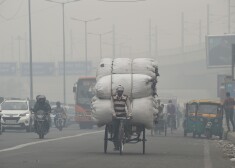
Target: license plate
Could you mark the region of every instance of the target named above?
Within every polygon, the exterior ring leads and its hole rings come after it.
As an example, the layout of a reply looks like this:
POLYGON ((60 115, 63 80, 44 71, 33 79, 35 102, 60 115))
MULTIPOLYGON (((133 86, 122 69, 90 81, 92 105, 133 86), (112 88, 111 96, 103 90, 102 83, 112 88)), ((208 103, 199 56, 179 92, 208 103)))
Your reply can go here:
POLYGON ((18 122, 15 120, 6 120, 6 124, 16 124, 18 122))

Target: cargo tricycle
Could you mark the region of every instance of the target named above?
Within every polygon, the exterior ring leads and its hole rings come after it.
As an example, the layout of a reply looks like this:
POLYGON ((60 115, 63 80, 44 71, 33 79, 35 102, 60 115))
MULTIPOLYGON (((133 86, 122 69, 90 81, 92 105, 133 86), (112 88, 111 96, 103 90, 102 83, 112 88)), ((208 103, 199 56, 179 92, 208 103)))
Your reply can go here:
MULTIPOLYGON (((118 135, 119 152, 121 156, 122 155, 124 150, 124 145, 128 143, 135 143, 142 142, 142 153, 145 154, 145 144, 146 140, 145 131, 145 126, 140 124, 135 124, 131 123, 131 119, 126 117, 116 117, 115 119, 120 121, 118 135)), ((106 124, 105 128, 104 141, 104 153, 107 153, 108 142, 115 142, 114 135, 114 128, 113 123, 108 123, 110 124, 106 124)))

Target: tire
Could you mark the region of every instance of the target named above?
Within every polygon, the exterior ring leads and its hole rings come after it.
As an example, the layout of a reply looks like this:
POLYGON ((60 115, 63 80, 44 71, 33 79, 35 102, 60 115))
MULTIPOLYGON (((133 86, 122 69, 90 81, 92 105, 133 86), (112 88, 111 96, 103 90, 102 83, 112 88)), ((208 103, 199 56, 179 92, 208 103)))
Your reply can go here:
POLYGON ((164 129, 165 137, 167 134, 167 124, 168 123, 164 122, 164 129))
POLYGON ((106 154, 107 153, 108 141, 108 125, 106 125, 105 128, 104 141, 104 153, 106 154))
POLYGON ((0 136, 2 133, 2 126, 0 122, 0 136))
POLYGON ((26 131, 27 133, 31 132, 31 127, 30 126, 26 126, 26 131))
POLYGON ((145 136, 146 138, 145 133, 145 127, 143 125, 143 137, 142 141, 143 145, 143 149, 142 153, 145 154, 145 144, 146 140, 145 136))
POLYGON ((209 139, 212 137, 211 132, 208 130, 207 129, 205 135, 206 133, 206 138, 209 139))
POLYGON ((193 138, 197 137, 196 136, 196 134, 194 130, 193 132, 193 138))
POLYGON ((124 139, 124 126, 122 121, 120 122, 119 131, 119 151, 121 156, 123 153, 123 149, 124 145, 123 147, 124 143, 123 145, 124 139))
POLYGON ((59 120, 59 127, 58 125, 59 129, 58 127, 59 131, 62 131, 63 127, 63 124, 61 120, 59 120))

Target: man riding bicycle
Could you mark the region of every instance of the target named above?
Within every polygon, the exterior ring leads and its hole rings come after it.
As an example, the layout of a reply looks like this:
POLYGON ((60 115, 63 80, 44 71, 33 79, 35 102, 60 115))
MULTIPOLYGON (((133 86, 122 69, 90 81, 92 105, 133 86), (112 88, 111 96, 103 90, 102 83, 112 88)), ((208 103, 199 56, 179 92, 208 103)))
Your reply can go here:
POLYGON ((116 94, 115 95, 111 97, 112 103, 112 109, 114 110, 113 115, 113 121, 114 137, 113 136, 114 142, 114 150, 119 150, 119 146, 118 139, 119 130, 120 120, 117 120, 116 117, 132 117, 132 112, 129 97, 123 94, 124 92, 124 87, 120 85, 119 85, 116 90, 116 94), (127 112, 126 110, 127 107, 127 112))
POLYGON ((168 125, 175 129, 176 129, 176 108, 174 104, 173 105, 172 100, 169 100, 167 106, 167 115, 168 113, 167 121, 168 125), (174 125, 171 125, 172 124, 174 125))

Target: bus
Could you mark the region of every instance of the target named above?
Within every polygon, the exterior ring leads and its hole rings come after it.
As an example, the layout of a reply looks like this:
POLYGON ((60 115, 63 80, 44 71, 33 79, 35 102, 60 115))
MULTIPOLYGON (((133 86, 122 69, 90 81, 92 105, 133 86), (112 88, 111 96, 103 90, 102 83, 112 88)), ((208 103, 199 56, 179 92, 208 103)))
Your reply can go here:
POLYGON ((96 78, 94 77, 80 77, 76 82, 73 88, 74 95, 75 101, 75 120, 79 125, 80 129, 92 129, 94 124, 94 121, 92 120, 91 111, 91 100, 92 98, 95 94, 95 90, 96 78))

